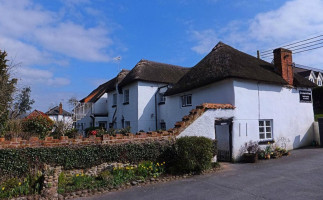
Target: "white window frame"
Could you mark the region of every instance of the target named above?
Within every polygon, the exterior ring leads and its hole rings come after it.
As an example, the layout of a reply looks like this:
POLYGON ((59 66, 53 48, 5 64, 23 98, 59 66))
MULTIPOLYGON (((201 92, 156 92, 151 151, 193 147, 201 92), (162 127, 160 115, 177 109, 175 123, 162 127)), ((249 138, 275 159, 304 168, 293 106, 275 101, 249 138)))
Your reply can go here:
POLYGON ((130 94, 129 89, 125 89, 123 93, 123 102, 124 104, 128 104, 129 102, 129 92, 130 94))
POLYGON ((318 86, 322 86, 322 81, 320 80, 318 80, 318 86))
POLYGON ((258 121, 259 129, 259 138, 261 141, 268 140, 273 140, 273 120, 271 119, 262 119, 258 121), (268 134, 270 134, 270 138, 269 136, 268 134), (262 137, 263 134, 263 139, 262 137))
POLYGON ((117 93, 114 93, 113 96, 113 106, 116 106, 117 104, 117 93))
POLYGON ((192 94, 188 94, 190 95, 185 95, 181 96, 182 106, 183 107, 192 106, 192 94))

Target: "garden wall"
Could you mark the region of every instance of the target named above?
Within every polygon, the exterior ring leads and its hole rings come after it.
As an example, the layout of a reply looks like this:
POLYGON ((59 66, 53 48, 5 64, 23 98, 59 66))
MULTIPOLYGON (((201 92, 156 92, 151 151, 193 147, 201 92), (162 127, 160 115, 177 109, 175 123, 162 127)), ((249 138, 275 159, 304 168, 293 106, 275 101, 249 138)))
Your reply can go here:
POLYGON ((62 146, 79 145, 104 144, 117 144, 131 142, 142 142, 150 140, 167 140, 173 138, 174 134, 168 131, 161 132, 151 132, 145 133, 143 132, 135 135, 133 134, 124 135, 120 134, 116 134, 116 136, 104 135, 100 137, 93 136, 89 136, 89 138, 84 138, 80 136, 76 138, 68 138, 67 136, 63 136, 59 139, 55 139, 52 137, 46 137, 43 141, 37 137, 32 137, 28 140, 24 140, 20 138, 13 138, 10 140, 5 140, 5 138, 0 138, 0 149, 11 148, 46 147, 57 147, 62 146))

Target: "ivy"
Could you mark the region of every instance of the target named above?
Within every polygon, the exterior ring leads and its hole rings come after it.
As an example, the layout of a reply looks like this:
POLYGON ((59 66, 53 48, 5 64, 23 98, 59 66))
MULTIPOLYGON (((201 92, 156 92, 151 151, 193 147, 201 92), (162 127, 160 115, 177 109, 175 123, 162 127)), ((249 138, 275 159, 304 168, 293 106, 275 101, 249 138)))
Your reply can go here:
POLYGON ((17 176, 27 175, 31 170, 36 168, 40 169, 45 163, 54 166, 62 166, 66 169, 85 169, 107 162, 138 163, 144 160, 157 161, 159 158, 173 143, 169 141, 150 141, 152 142, 118 144, 114 145, 101 145, 79 146, 54 147, 50 148, 41 147, 41 148, 8 149, 0 149, 0 175, 17 176))

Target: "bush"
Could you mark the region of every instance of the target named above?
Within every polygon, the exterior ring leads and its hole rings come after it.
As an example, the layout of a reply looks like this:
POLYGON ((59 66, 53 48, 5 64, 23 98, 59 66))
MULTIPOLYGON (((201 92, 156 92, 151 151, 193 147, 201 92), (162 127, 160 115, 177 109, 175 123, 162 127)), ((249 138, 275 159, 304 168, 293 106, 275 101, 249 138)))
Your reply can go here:
POLYGON ((204 137, 198 137, 194 136, 192 137, 184 137, 177 139, 175 146, 176 153, 173 159, 176 158, 171 163, 173 166, 172 171, 176 173, 200 173, 204 170, 211 168, 211 160, 213 156, 214 150, 214 144, 212 140, 204 137))
POLYGON ((39 115, 37 116, 30 116, 24 119, 22 122, 23 131, 25 132, 37 134, 39 138, 43 139, 44 138, 48 135, 53 128, 54 123, 50 118, 39 115))
POLYGON ((13 149, 0 149, 0 175, 19 176, 28 174, 29 170, 36 167, 34 165, 41 166, 44 164, 48 164, 52 166, 62 166, 66 169, 83 169, 88 168, 107 162, 136 163, 146 160, 157 161, 163 152, 172 145, 172 142, 166 141, 150 141, 152 142, 136 143, 129 143, 113 145, 103 145, 77 146, 46 148, 35 148, 13 149))

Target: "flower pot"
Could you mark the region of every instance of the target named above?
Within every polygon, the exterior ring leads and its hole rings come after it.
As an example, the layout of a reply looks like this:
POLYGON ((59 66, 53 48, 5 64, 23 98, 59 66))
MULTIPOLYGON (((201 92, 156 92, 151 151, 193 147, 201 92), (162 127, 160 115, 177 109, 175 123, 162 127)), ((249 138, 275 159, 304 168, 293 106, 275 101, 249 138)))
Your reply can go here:
POLYGON ((271 158, 270 154, 266 154, 265 157, 265 159, 270 159, 271 158))
POLYGON ((245 163, 253 163, 257 162, 258 158, 258 155, 254 153, 244 153, 243 155, 243 159, 245 163))

